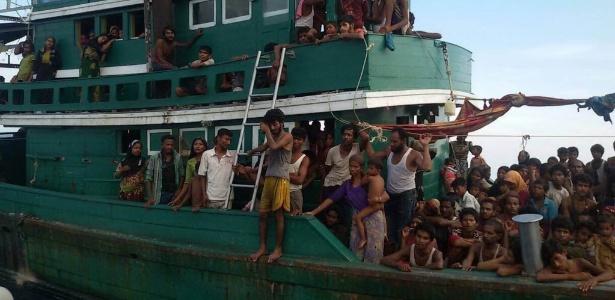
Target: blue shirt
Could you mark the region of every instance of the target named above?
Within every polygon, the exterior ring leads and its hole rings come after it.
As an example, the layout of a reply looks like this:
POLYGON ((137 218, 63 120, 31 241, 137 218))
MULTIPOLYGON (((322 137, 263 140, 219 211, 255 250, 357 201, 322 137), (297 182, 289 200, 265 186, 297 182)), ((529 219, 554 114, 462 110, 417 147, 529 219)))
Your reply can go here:
POLYGON ((545 196, 543 205, 539 210, 533 198, 531 199, 530 200, 530 205, 537 209, 542 216, 544 221, 550 221, 554 219, 558 214, 558 209, 554 201, 549 198, 545 196))

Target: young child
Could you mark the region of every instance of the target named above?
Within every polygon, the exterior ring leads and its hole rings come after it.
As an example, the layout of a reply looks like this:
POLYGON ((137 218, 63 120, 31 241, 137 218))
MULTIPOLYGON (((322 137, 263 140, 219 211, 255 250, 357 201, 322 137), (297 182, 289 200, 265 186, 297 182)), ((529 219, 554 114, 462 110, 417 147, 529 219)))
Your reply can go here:
POLYGON ((440 173, 442 178, 444 182, 445 191, 448 192, 454 192, 454 190, 452 186, 452 182, 456 179, 457 175, 457 171, 455 167, 455 161, 451 158, 446 158, 444 161, 444 166, 440 173))
POLYGON ((481 241, 481 235, 476 229, 479 216, 478 212, 472 208, 465 208, 461 210, 459 217, 461 221, 462 229, 454 229, 448 239, 449 244, 448 263, 447 263, 449 267, 455 266, 460 267, 463 259, 467 257, 468 252, 473 245, 481 241))
POLYGON ((504 198, 504 212, 501 218, 504 224, 509 236, 518 236, 518 228, 517 223, 512 220, 513 217, 519 214, 520 202, 519 197, 513 192, 509 192, 504 198))
POLYGON ((570 194, 567 189, 564 188, 564 184, 566 179, 569 175, 568 171, 563 165, 559 164, 555 164, 549 169, 549 173, 551 180, 549 183, 549 188, 546 194, 551 199, 552 199, 559 209, 561 202, 566 198, 570 196, 570 194))
POLYGON ((467 181, 463 178, 457 178, 452 182, 452 186, 456 195, 461 198, 459 203, 461 208, 472 208, 476 211, 480 210, 480 205, 476 198, 470 194, 467 190, 467 181))
POLYGON ((579 222, 575 228, 575 236, 574 245, 581 248, 585 250, 588 259, 592 264, 596 264, 595 257, 595 250, 596 246, 595 244, 596 238, 594 237, 596 230, 596 226, 594 222, 588 221, 579 222))
POLYGON ((598 230, 599 228, 598 236, 595 237, 595 252, 596 266, 603 269, 611 271, 615 271, 615 237, 613 236, 615 220, 612 218, 602 216, 597 219, 598 230))
POLYGON ((325 34, 322 39, 318 40, 318 39, 314 42, 317 44, 328 41, 330 40, 339 38, 339 32, 338 25, 336 22, 332 21, 328 21, 325 26, 325 34))
POLYGON ((548 183, 540 180, 536 180, 531 184, 532 192, 532 196, 530 199, 529 205, 533 206, 544 218, 540 221, 541 228, 546 232, 550 232, 550 224, 553 219, 558 216, 558 210, 556 204, 549 198, 545 194, 549 187, 548 183))
POLYGON ((545 267, 536 274, 536 280, 539 282, 574 281, 582 281, 578 287, 583 291, 587 291, 593 288, 597 283, 610 280, 615 277, 612 271, 601 269, 593 265, 589 261, 580 258, 572 259, 567 258, 567 251, 557 240, 549 239, 542 244, 541 251, 541 256, 545 267))
POLYGON ((470 160, 470 168, 475 168, 484 166, 488 166, 484 158, 480 155, 482 152, 482 147, 478 145, 473 145, 470 149, 471 154, 475 156, 470 160))
POLYGON ((563 199, 560 210, 562 215, 570 217, 570 218, 575 224, 579 222, 579 215, 584 214, 588 214, 594 216, 596 215, 597 208, 597 204, 591 195, 591 190, 593 186, 593 179, 588 174, 576 174, 573 178, 573 182, 575 193, 570 197, 563 199))
POLYGON ((569 257, 574 258, 582 258, 587 260, 591 260, 584 249, 575 245, 573 241, 574 235, 574 225, 570 218, 563 216, 557 216, 551 223, 551 234, 552 238, 560 242, 562 246, 566 248, 569 257))
POLYGON ((521 245, 519 237, 511 237, 509 241, 509 246, 505 254, 495 259, 481 262, 478 263, 476 267, 477 270, 489 271, 497 271, 497 275, 503 277, 515 275, 520 275, 522 272, 524 267, 523 266, 521 249, 521 245))
POLYGON ((508 241, 508 237, 503 225, 498 220, 492 219, 484 224, 483 231, 482 241, 473 245, 461 265, 461 268, 466 271, 473 270, 478 263, 493 260, 506 255, 506 247, 501 245, 501 241, 508 241))
POLYGON ((368 186, 368 200, 370 205, 363 209, 354 217, 360 237, 358 249, 362 249, 367 242, 365 227, 363 223, 364 218, 379 210, 384 210, 384 205, 382 200, 381 202, 381 197, 384 192, 384 180, 380 174, 384 164, 379 159, 371 159, 368 163, 368 169, 367 176, 363 177, 361 184, 368 186))
POLYGON ((559 147, 557 151, 557 156, 559 160, 559 163, 565 164, 568 162, 570 155, 569 149, 565 147, 559 147))
POLYGON ((404 272, 411 272, 413 267, 420 267, 435 270, 442 270, 444 267, 444 262, 442 253, 432 246, 435 236, 435 231, 434 227, 427 223, 417 224, 415 238, 415 243, 409 247, 403 248, 396 252, 388 256, 384 257, 380 260, 381 264, 386 266, 395 267, 404 272))
MULTIPOLYGON (((419 224, 427 223, 426 217, 420 213, 416 213, 413 217, 410 223, 402 230, 402 234, 401 249, 403 249, 414 244, 415 244, 416 228, 419 224)), ((437 249, 437 244, 435 238, 430 242, 430 247, 437 249)))
MULTIPOLYGON (((184 86, 180 86, 176 88, 175 92, 178 97, 184 97, 194 95, 203 95, 207 93, 207 76, 202 76, 204 77, 195 78, 188 84, 184 86)), ((189 64, 184 68, 201 68, 205 66, 212 65, 215 63, 213 58, 211 57, 212 53, 212 49, 208 46, 201 46, 199 50, 198 59, 189 64)))
POLYGON ((471 183, 468 190, 469 194, 476 198, 479 203, 479 204, 487 197, 486 193, 483 192, 478 185, 471 183))

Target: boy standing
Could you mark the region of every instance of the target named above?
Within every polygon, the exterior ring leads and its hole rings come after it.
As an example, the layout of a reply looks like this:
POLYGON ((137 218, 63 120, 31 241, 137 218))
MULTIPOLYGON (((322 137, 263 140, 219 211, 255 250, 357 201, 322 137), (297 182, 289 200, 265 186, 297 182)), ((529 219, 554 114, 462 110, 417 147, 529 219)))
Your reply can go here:
MULTIPOLYGON (((529 204, 536 208, 543 217, 543 222, 549 223, 558 215, 558 211, 557 206, 551 199, 546 196, 545 192, 549 189, 549 185, 543 181, 537 180, 532 183, 532 197, 529 204)), ((550 230, 546 230, 547 233, 550 230)))
POLYGON ((474 168, 483 166, 487 166, 487 164, 484 158, 480 155, 482 152, 482 147, 478 145, 474 145, 470 148, 470 152, 475 156, 471 159, 470 166, 470 168, 474 168))
POLYGON ((290 187, 291 215, 299 215, 302 211, 303 198, 302 189, 302 185, 306 177, 310 163, 310 159, 301 150, 303 146, 307 133, 305 129, 299 127, 291 129, 291 134, 293 138, 293 142, 289 173, 290 187))
POLYGON ((267 233, 267 220, 269 212, 274 212, 276 221, 276 239, 275 248, 268 258, 268 262, 273 262, 282 256, 282 244, 284 236, 284 211, 290 212, 289 168, 291 157, 291 153, 293 142, 292 135, 284 131, 284 113, 279 109, 270 109, 265 115, 260 125, 260 129, 266 134, 266 142, 254 149, 248 151, 246 155, 250 156, 255 152, 262 152, 269 149, 269 162, 265 178, 264 186, 260 203, 259 226, 260 248, 251 257, 252 261, 256 262, 261 256, 267 253, 266 241, 267 233))
POLYGON ((549 169, 549 173, 551 180, 549 183, 549 188, 547 192, 547 197, 553 200, 558 209, 562 201, 562 200, 570 196, 569 192, 563 185, 565 181, 569 174, 568 170, 564 166, 560 164, 556 164, 549 169))

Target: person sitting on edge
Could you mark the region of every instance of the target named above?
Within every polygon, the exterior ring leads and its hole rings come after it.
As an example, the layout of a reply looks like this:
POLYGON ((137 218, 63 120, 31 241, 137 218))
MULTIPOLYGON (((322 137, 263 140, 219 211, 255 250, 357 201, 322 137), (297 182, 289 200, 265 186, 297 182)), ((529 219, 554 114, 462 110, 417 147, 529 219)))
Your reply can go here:
MULTIPOLYGON (((427 222, 426 216, 421 213, 416 213, 410 223, 403 229, 402 234, 402 240, 400 249, 403 249, 415 244, 416 228, 419 224, 422 224, 427 222)), ((438 249, 437 242, 434 235, 434 239, 430 243, 430 247, 434 247, 434 248, 438 249)), ((437 199, 431 199, 439 202, 437 199)))
POLYGON ((480 205, 476 198, 469 193, 466 188, 467 184, 466 180, 460 177, 455 179, 452 183, 452 186, 454 190, 456 195, 458 196, 460 200, 459 204, 461 208, 472 208, 476 211, 480 211, 480 205))
POLYGON ((290 190, 289 171, 293 142, 293 138, 291 134, 284 131, 284 113, 279 109, 270 109, 265 115, 260 125, 260 129, 265 133, 266 139, 266 143, 248 151, 246 155, 250 156, 256 152, 262 152, 269 149, 269 162, 265 178, 264 187, 260 201, 259 216, 259 230, 260 246, 258 250, 250 256, 251 260, 255 262, 263 255, 267 253, 267 231, 268 215, 271 211, 275 214, 276 224, 276 239, 274 251, 269 255, 268 262, 273 262, 283 255, 282 247, 284 236, 284 211, 290 212, 290 190))
POLYGON ((613 236, 615 224, 615 220, 611 217, 602 216, 597 218, 598 234, 595 238, 596 251, 595 252, 596 266, 603 269, 615 272, 615 236, 613 236))
POLYGON ((564 199, 560 208, 561 215, 569 217, 575 224, 579 222, 579 215, 584 214, 588 214, 595 218, 597 210, 597 204, 591 195, 591 191, 593 184, 593 179, 588 174, 578 174, 573 177, 573 182, 575 193, 571 196, 564 199))
POLYGON ((364 39, 365 31, 361 28, 357 28, 352 17, 345 15, 344 16, 340 16, 338 20, 340 33, 338 36, 339 39, 364 39))
POLYGON ((463 270, 468 271, 475 269, 478 263, 494 260, 507 254, 506 253, 508 238, 507 232, 501 222, 496 219, 492 219, 484 223, 481 242, 473 244, 468 252, 468 254, 461 264, 452 267, 459 267, 463 270), (501 245, 502 242, 505 245, 501 245))
POLYGON ((566 179, 569 175, 567 168, 559 163, 552 166, 549 170, 549 175, 551 180, 549 183, 549 188, 546 194, 549 198, 553 200, 559 210, 559 208, 563 200, 564 199, 570 196, 569 192, 564 186, 566 179))
POLYGON ((10 83, 24 82, 28 82, 32 81, 34 68, 35 59, 34 52, 34 44, 27 40, 22 43, 23 49, 21 53, 22 54, 22 58, 20 62, 18 71, 17 75, 13 76, 10 83))
POLYGON ((207 150, 207 142, 202 138, 197 137, 193 141, 191 147, 189 158, 186 164, 186 170, 184 183, 179 194, 175 197, 173 199, 168 205, 173 207, 173 210, 177 212, 182 206, 190 200, 192 201, 193 212, 197 212, 203 204, 203 198, 202 189, 200 185, 201 181, 198 175, 198 165, 200 164, 203 153, 207 150))
MULTIPOLYGON (((365 231, 365 227, 363 223, 363 219, 368 216, 379 210, 384 210, 384 205, 381 196, 384 191, 384 180, 381 175, 383 165, 381 161, 377 159, 370 159, 368 163, 368 169, 367 176, 364 176, 361 182, 361 185, 367 185, 369 206, 362 209, 359 213, 354 216, 354 220, 356 224, 360 238, 358 249, 362 249, 367 244, 367 235, 365 231)), ((385 226, 385 235, 387 235, 385 226)), ((386 223, 386 216, 384 222, 386 223)))
POLYGON ((487 271, 497 271, 497 275, 503 277, 515 275, 521 275, 524 268, 522 258, 520 237, 510 237, 508 242, 509 246, 505 254, 495 259, 481 262, 477 263, 476 270, 487 271))
POLYGON ((541 251, 541 257, 545 266, 536 275, 536 281, 541 282, 572 281, 582 281, 579 285, 579 289, 585 292, 590 290, 599 283, 613 279, 615 276, 612 271, 601 269, 593 265, 589 261, 580 258, 572 259, 567 258, 568 251, 557 241, 552 239, 548 239, 542 244, 541 251))
POLYGON ((483 227, 486 223, 488 221, 492 219, 496 218, 497 214, 496 210, 497 202, 492 198, 488 198, 483 200, 480 204, 480 219, 478 223, 477 230, 481 232, 483 231, 483 227))
POLYGON ((310 159, 303 153, 302 148, 307 134, 306 130, 300 127, 291 129, 291 134, 293 138, 292 152, 291 156, 289 173, 290 187, 291 216, 301 214, 303 206, 303 201, 302 186, 307 174, 310 163, 310 159))
POLYGON ((574 229, 574 225, 570 218, 560 215, 554 219, 551 223, 551 237, 556 240, 560 242, 562 246, 566 248, 568 253, 568 256, 572 258, 582 258, 587 260, 591 260, 584 249, 574 244, 573 239, 575 234, 574 229))
POLYGON ((476 167, 486 166, 487 164, 485 160, 481 155, 482 151, 482 147, 478 145, 473 145, 470 149, 470 153, 475 156, 471 159, 470 164, 470 168, 478 168, 476 167))
MULTIPOLYGON (((228 209, 232 208, 233 192, 229 182, 233 169, 234 155, 236 154, 228 149, 231 143, 233 135, 232 131, 226 128, 220 128, 215 138, 215 144, 213 148, 205 151, 201 157, 198 173, 201 180, 200 185, 202 189, 203 201, 203 207, 221 209, 228 209), (226 202, 228 198, 228 206, 226 202)), ((197 206, 193 208, 195 212, 201 208, 197 206)))
POLYGON ((446 158, 444 161, 444 167, 441 171, 441 176, 444 182, 445 191, 448 192, 454 192, 454 190, 452 186, 452 182, 456 179, 457 173, 455 162, 452 158, 446 158))
POLYGON ((126 156, 118 165, 114 173, 114 178, 122 178, 120 185, 120 191, 117 197, 121 200, 143 202, 144 193, 143 192, 143 185, 145 178, 145 169, 148 163, 148 161, 142 157, 142 142, 139 140, 133 140, 129 145, 126 156))
MULTIPOLYGON (((595 257, 596 251, 596 242, 598 239, 596 225, 593 221, 583 221, 578 223, 575 227, 575 231, 574 246, 584 249, 587 255, 587 260, 596 266, 596 261, 595 257)), ((606 268, 602 267, 604 269, 610 269, 606 268)))
POLYGON ((340 213, 338 207, 329 207, 326 212, 325 225, 330 232, 334 234, 339 241, 347 247, 349 246, 349 237, 348 228, 340 222, 340 213))
POLYGON ((333 39, 337 39, 339 36, 339 31, 337 22, 333 21, 328 21, 325 25, 325 34, 320 40, 316 39, 315 42, 316 44, 320 44, 321 42, 325 42, 333 39))
MULTIPOLYGON (((178 97, 184 97, 194 95, 205 95, 207 92, 207 77, 205 76, 196 78, 192 78, 191 83, 187 86, 181 86, 177 87, 175 92, 178 97)), ((185 67, 197 69, 206 66, 213 65, 215 62, 211 55, 212 55, 212 49, 208 46, 201 46, 199 50, 198 59, 190 63, 185 67)))
POLYGON ((150 209, 152 205, 161 204, 166 205, 175 197, 180 193, 181 183, 185 182, 182 175, 185 172, 181 158, 178 152, 174 151, 174 146, 175 138, 171 135, 164 135, 161 139, 161 146, 162 150, 151 156, 150 156, 146 171, 145 181, 148 200, 145 205, 145 209, 150 209))
POLYGON ((530 200, 529 205, 533 206, 540 214, 544 218, 540 221, 542 229, 546 232, 550 232, 550 224, 553 219, 558 216, 558 210, 556 205, 553 200, 546 196, 546 191, 548 190, 549 186, 547 182, 539 180, 537 180, 532 183, 532 197, 530 200))
POLYGON ((453 229, 448 240, 448 260, 447 265, 450 267, 460 267, 462 262, 467 256, 468 252, 473 245, 477 243, 480 243, 482 238, 480 234, 476 229, 479 216, 478 212, 472 208, 465 208, 460 211, 459 217, 462 225, 462 229, 453 229))
POLYGON ((433 242, 435 238, 435 230, 433 226, 427 223, 421 223, 416 226, 415 243, 381 259, 380 264, 388 266, 395 267, 404 272, 411 272, 413 267, 417 267, 435 270, 444 270, 444 262, 442 252, 433 247, 433 242))
POLYGON ((193 38, 187 43, 181 43, 175 40, 175 29, 171 26, 165 26, 163 29, 161 38, 157 39, 155 45, 152 57, 152 63, 153 71, 173 70, 178 69, 171 62, 173 51, 176 47, 183 48, 191 47, 196 40, 201 37, 203 33, 202 29, 197 30, 193 38))

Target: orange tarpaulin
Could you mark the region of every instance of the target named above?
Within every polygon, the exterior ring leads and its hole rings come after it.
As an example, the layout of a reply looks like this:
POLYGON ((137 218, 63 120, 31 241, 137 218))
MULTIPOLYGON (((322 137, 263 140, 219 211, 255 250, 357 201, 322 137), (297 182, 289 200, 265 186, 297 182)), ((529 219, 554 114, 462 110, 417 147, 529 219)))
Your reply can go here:
POLYGON ((490 100, 490 106, 484 109, 480 109, 476 106, 466 99, 461 107, 461 111, 454 121, 425 124, 380 124, 374 125, 386 130, 390 130, 395 127, 402 127, 414 138, 418 138, 421 134, 430 133, 436 139, 445 138, 450 136, 465 135, 470 132, 478 130, 488 125, 509 111, 511 107, 530 106, 558 106, 575 104, 584 102, 586 100, 569 100, 537 96, 526 96, 522 94, 509 94, 497 100, 490 100))

